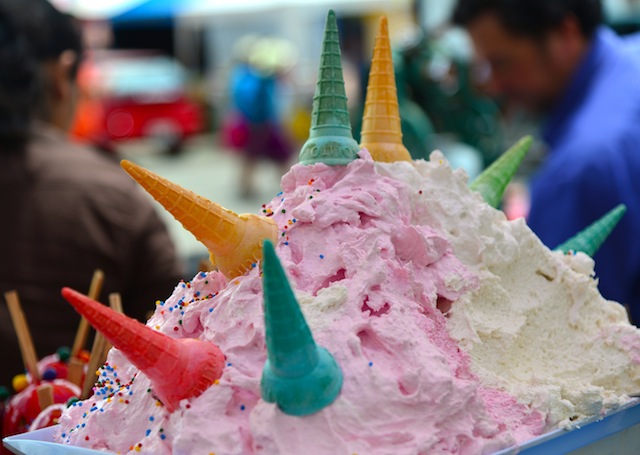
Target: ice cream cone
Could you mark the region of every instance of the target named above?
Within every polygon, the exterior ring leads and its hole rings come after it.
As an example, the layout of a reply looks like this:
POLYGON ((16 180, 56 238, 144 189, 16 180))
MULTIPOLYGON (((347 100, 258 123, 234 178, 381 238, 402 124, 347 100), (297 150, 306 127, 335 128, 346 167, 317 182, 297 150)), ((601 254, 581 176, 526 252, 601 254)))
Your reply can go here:
POLYGON ((177 408, 181 400, 200 395, 221 376, 224 365, 224 355, 215 344, 192 339, 173 339, 103 305, 69 288, 64 288, 62 292, 63 297, 119 350, 152 381, 154 392, 171 413, 177 408))
POLYGON ((480 193, 485 201, 490 205, 497 208, 500 204, 505 190, 511 180, 528 152, 533 142, 532 136, 525 136, 508 150, 481 174, 469 185, 471 189, 480 193))
POLYGON ((302 148, 300 155, 300 163, 305 164, 324 163, 328 165, 345 165, 358 158, 359 147, 352 134, 343 77, 337 23, 335 13, 331 10, 327 14, 317 85, 313 99, 312 120, 309 138, 302 148))
POLYGON ((410 161, 411 155, 403 144, 397 93, 388 28, 387 19, 384 15, 380 20, 378 33, 376 37, 366 96, 362 130, 361 146, 369 151, 374 160, 383 162, 410 161))
POLYGON ((167 180, 127 160, 120 162, 124 170, 148 192, 209 250, 212 261, 227 278, 233 278, 243 274, 261 259, 262 241, 267 238, 275 242, 277 238, 277 226, 273 219, 251 214, 239 215, 167 180))
POLYGON ((621 203, 601 218, 576 235, 554 249, 562 252, 579 251, 593 257, 617 225, 626 211, 626 206, 621 203))
POLYGON ((264 367, 261 386, 263 399, 268 402, 274 402, 286 414, 299 416, 312 414, 319 411, 333 402, 340 392, 342 384, 342 371, 330 353, 324 348, 317 346, 270 241, 265 241, 263 257, 263 286, 267 353, 268 359, 264 367))

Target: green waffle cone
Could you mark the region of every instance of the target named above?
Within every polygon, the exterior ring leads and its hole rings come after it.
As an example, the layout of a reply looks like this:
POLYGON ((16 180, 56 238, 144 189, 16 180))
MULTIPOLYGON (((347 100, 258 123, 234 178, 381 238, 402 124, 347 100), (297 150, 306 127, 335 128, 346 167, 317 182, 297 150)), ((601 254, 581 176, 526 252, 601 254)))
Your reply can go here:
POLYGON ((485 201, 495 209, 500 205, 505 189, 513 177, 531 147, 533 140, 531 136, 525 136, 508 150, 481 174, 469 185, 471 189, 480 193, 485 201))
POLYGON ((626 206, 621 203, 601 218, 573 237, 555 248, 556 251, 560 251, 567 252, 571 251, 582 252, 593 257, 617 225, 626 211, 626 206))
POLYGON ((337 23, 335 13, 331 9, 327 15, 317 84, 313 99, 312 120, 309 138, 302 148, 299 159, 301 164, 324 163, 328 165, 345 165, 358 158, 359 147, 352 134, 343 77, 337 23))
POLYGON ((342 372, 335 360, 327 350, 316 345, 314 340, 271 242, 267 240, 264 244, 263 259, 263 285, 267 356, 261 383, 262 396, 265 401, 275 403, 286 414, 300 416, 316 413, 333 402, 340 392, 342 384, 342 372))

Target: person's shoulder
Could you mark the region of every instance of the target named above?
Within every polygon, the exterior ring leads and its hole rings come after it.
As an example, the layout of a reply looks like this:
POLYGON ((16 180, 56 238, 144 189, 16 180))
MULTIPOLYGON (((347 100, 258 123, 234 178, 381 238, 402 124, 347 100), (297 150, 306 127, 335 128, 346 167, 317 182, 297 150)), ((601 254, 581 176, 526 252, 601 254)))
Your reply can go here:
POLYGON ((583 183, 590 186, 610 186, 616 184, 616 178, 619 174, 632 172, 640 173, 640 155, 639 151, 640 137, 640 129, 631 122, 620 122, 609 127, 598 128, 597 125, 576 129, 552 149, 546 168, 546 174, 553 177, 558 183, 564 182, 569 185, 579 185, 583 183))
POLYGON ((84 187, 86 191, 117 189, 128 191, 135 186, 131 180, 120 167, 116 156, 110 156, 89 146, 73 142, 60 135, 41 134, 35 136, 29 147, 30 160, 30 166, 36 180, 42 182, 43 185, 54 186, 84 187))
POLYGON ((578 161, 599 161, 615 155, 626 154, 630 149, 637 150, 640 145, 640 129, 631 122, 620 122, 609 128, 600 128, 597 124, 582 128, 576 128, 554 147, 551 154, 561 156, 566 160, 581 159, 578 161))
POLYGON ((608 29, 599 30, 598 38, 601 46, 599 64, 592 69, 595 73, 594 81, 589 91, 588 99, 596 103, 607 104, 618 103, 617 111, 624 115, 628 114, 624 110, 637 108, 640 97, 640 47, 632 45, 608 29))
POLYGON ((48 137, 44 135, 35 139, 30 146, 30 163, 34 186, 43 193, 64 195, 65 200, 90 206, 92 210, 118 217, 129 217, 133 220, 148 216, 153 209, 152 204, 137 185, 120 167, 116 158, 87 146, 74 143, 59 136, 48 137))

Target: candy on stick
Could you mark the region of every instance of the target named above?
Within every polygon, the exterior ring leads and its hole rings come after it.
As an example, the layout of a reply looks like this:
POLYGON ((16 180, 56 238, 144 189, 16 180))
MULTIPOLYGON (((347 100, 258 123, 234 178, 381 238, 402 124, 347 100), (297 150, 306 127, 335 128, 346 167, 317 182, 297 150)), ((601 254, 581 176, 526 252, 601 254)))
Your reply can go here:
POLYGON ((380 20, 378 33, 376 38, 366 95, 360 146, 367 149, 374 160, 383 162, 410 161, 411 155, 402 142, 402 133, 393 63, 388 28, 387 18, 383 16, 380 20))
POLYGON ((137 367, 153 382, 153 391, 171 413, 177 409, 181 400, 200 395, 221 376, 224 366, 224 355, 215 344, 194 339, 175 339, 156 331, 85 296, 68 288, 63 288, 62 296, 80 313, 137 367))
POLYGON ((36 393, 38 398, 38 402, 41 410, 43 410, 55 403, 54 402, 53 385, 50 383, 40 384, 36 389, 36 393))
POLYGON ((70 398, 79 396, 80 392, 78 387, 65 380, 55 379, 53 381, 41 384, 31 384, 21 392, 15 395, 8 401, 3 420, 2 432, 4 436, 22 433, 31 429, 32 422, 36 419, 39 414, 55 403, 66 403, 70 398))
MULTIPOLYGON (((86 344, 90 327, 87 321, 82 317, 80 322, 71 351, 71 358, 77 358, 80 352, 86 344)), ((94 272, 90 286, 88 296, 94 300, 98 300, 101 292, 104 281, 104 274, 101 269, 94 270, 94 272)))
POLYGON ((68 373, 67 377, 68 381, 78 386, 83 385, 84 369, 85 363, 77 358, 72 358, 69 360, 68 373))
POLYGON ((68 364, 70 356, 70 347, 62 346, 56 350, 56 353, 45 357, 39 360, 38 367, 43 380, 51 380, 56 378, 61 379, 67 379, 68 375, 68 364))
POLYGON ((30 384, 29 379, 26 374, 16 374, 12 379, 12 386, 15 392, 18 393, 25 389, 29 384, 30 384))
POLYGON ((54 404, 42 410, 35 419, 34 419, 29 428, 29 432, 35 431, 44 428, 54 425, 56 425, 59 423, 59 419, 63 411, 67 408, 66 404, 58 403, 60 404, 54 404))
POLYGON ((37 357, 32 339, 20 302, 18 295, 16 291, 10 291, 5 293, 5 297, 13 324, 17 334, 20 348, 24 364, 31 377, 34 382, 40 381, 40 375, 37 366, 37 357))
POLYGON ((264 239, 277 240, 277 227, 273 219, 252 214, 237 214, 165 179, 127 160, 122 160, 121 167, 135 180, 201 242, 206 246, 211 255, 211 261, 229 279, 243 274, 261 259, 261 246, 264 239))

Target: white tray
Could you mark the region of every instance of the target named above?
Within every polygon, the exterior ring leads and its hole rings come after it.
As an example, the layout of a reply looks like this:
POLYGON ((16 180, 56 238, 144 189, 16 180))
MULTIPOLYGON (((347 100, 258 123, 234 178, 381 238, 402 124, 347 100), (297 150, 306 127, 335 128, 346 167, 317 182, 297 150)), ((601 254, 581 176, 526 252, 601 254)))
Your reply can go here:
MULTIPOLYGON (((595 418, 584 421, 571 430, 556 430, 529 441, 523 445, 502 450, 494 455, 562 455, 566 454, 579 455, 601 455, 605 454, 626 455, 640 455, 640 402, 636 401, 600 419, 595 418)), ((106 452, 92 450, 54 443, 52 438, 57 427, 50 427, 32 432, 6 438, 2 441, 7 448, 17 455, 105 455, 106 452)))

